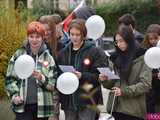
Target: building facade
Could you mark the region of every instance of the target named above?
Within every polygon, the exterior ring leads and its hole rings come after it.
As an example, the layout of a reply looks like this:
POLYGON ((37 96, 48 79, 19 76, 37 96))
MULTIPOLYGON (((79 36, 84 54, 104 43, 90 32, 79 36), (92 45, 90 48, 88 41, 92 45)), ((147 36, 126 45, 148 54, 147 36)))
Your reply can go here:
MULTIPOLYGON (((54 4, 54 8, 58 8, 57 7, 62 10, 66 10, 64 11, 75 8, 82 0, 52 0, 54 4)), ((89 1, 89 2, 91 5, 107 3, 107 2, 111 0, 85 0, 87 1, 85 2, 89 1)), ((32 8, 33 7, 32 4, 32 0, 27 0, 27 4, 28 8, 32 8)))

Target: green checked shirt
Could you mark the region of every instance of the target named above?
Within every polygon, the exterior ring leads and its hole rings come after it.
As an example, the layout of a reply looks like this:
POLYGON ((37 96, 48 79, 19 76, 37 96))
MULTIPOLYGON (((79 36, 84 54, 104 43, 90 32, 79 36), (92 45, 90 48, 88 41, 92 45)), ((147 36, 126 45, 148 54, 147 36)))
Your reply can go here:
MULTIPOLYGON (((54 116, 55 114, 54 108, 56 101, 52 101, 55 99, 53 99, 57 94, 56 95, 57 91, 55 89, 53 90, 49 89, 52 87, 52 88, 56 86, 55 85, 57 77, 57 70, 54 59, 53 58, 49 53, 45 45, 46 44, 43 44, 37 56, 36 55, 35 63, 37 63, 37 70, 41 72, 43 74, 42 81, 42 82, 37 81, 37 88, 36 92, 37 96, 37 104, 38 106, 37 117, 47 117, 54 116)), ((8 94, 11 98, 14 96, 20 95, 20 93, 22 93, 22 95, 24 99, 24 103, 20 105, 16 105, 12 104, 13 108, 13 111, 20 113, 24 112, 24 107, 26 103, 27 93, 30 90, 27 90, 30 84, 28 84, 24 83, 28 81, 29 80, 25 80, 25 81, 19 78, 18 77, 15 72, 14 67, 16 59, 21 55, 27 54, 32 56, 31 53, 31 52, 28 47, 24 46, 23 47, 17 50, 10 60, 8 66, 6 78, 5 83, 6 89, 8 94), (19 91, 23 90, 23 92, 21 92, 19 91)), ((27 78, 30 79, 30 78, 31 77, 27 78)))

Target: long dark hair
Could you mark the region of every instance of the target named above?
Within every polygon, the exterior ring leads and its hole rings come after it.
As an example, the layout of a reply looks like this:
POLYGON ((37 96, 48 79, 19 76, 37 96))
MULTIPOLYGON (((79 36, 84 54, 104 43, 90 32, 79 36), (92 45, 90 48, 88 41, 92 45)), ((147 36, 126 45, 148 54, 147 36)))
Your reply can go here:
POLYGON ((135 49, 136 45, 135 43, 134 36, 132 29, 128 26, 122 24, 122 25, 119 26, 117 31, 114 36, 114 42, 116 42, 116 39, 115 38, 118 33, 124 40, 127 44, 128 46, 126 51, 122 51, 117 47, 119 46, 114 46, 116 47, 116 51, 121 54, 132 54, 134 49, 135 49))
POLYGON ((136 46, 135 40, 134 39, 134 35, 132 29, 128 26, 124 25, 120 25, 118 28, 118 29, 114 37, 114 42, 116 41, 115 38, 115 37, 118 33, 124 40, 127 44, 127 49, 125 51, 121 51, 118 47, 119 46, 115 46, 116 48, 117 56, 115 62, 114 60, 115 64, 115 65, 119 72, 121 78, 123 79, 127 79, 128 75, 129 75, 133 59, 135 55, 137 47, 136 46))

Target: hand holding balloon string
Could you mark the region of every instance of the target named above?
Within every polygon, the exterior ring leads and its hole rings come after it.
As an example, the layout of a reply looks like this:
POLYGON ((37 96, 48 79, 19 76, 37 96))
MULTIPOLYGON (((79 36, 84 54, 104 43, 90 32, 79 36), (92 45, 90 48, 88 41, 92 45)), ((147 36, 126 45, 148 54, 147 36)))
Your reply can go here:
POLYGON ((16 105, 22 104, 24 100, 23 99, 21 96, 13 96, 12 98, 12 102, 16 105))
MULTIPOLYGON (((112 92, 117 96, 121 96, 122 94, 122 92, 120 88, 118 87, 112 87, 111 93, 112 92)), ((102 81, 108 80, 108 76, 101 74, 99 74, 99 80, 102 81)))
POLYGON ((34 70, 32 74, 32 76, 38 80, 38 81, 42 81, 42 75, 43 77, 42 73, 36 70, 34 70))
POLYGON ((115 95, 116 96, 122 96, 122 92, 120 88, 118 87, 112 87, 111 93, 112 91, 115 95))

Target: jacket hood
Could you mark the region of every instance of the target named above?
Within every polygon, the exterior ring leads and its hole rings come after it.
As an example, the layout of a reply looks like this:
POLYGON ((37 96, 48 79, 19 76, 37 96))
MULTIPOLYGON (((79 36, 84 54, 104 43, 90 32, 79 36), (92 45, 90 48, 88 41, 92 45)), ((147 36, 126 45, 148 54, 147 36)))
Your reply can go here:
MULTIPOLYGON (((80 49, 78 50, 82 51, 89 48, 96 45, 95 44, 95 43, 89 40, 84 40, 84 42, 80 49)), ((73 46, 73 44, 71 42, 68 44, 67 45, 64 49, 70 49, 71 50, 73 46)))
MULTIPOLYGON (((30 44, 29 44, 28 40, 24 40, 22 45, 22 49, 23 47, 27 52, 27 54, 31 54, 32 53, 30 48, 30 44)), ((47 51, 47 47, 45 43, 43 41, 42 44, 38 53, 38 56, 42 54, 46 49, 47 51)))
POLYGON ((136 51, 134 58, 134 59, 138 59, 137 58, 144 55, 146 51, 146 49, 142 48, 137 48, 136 51))

